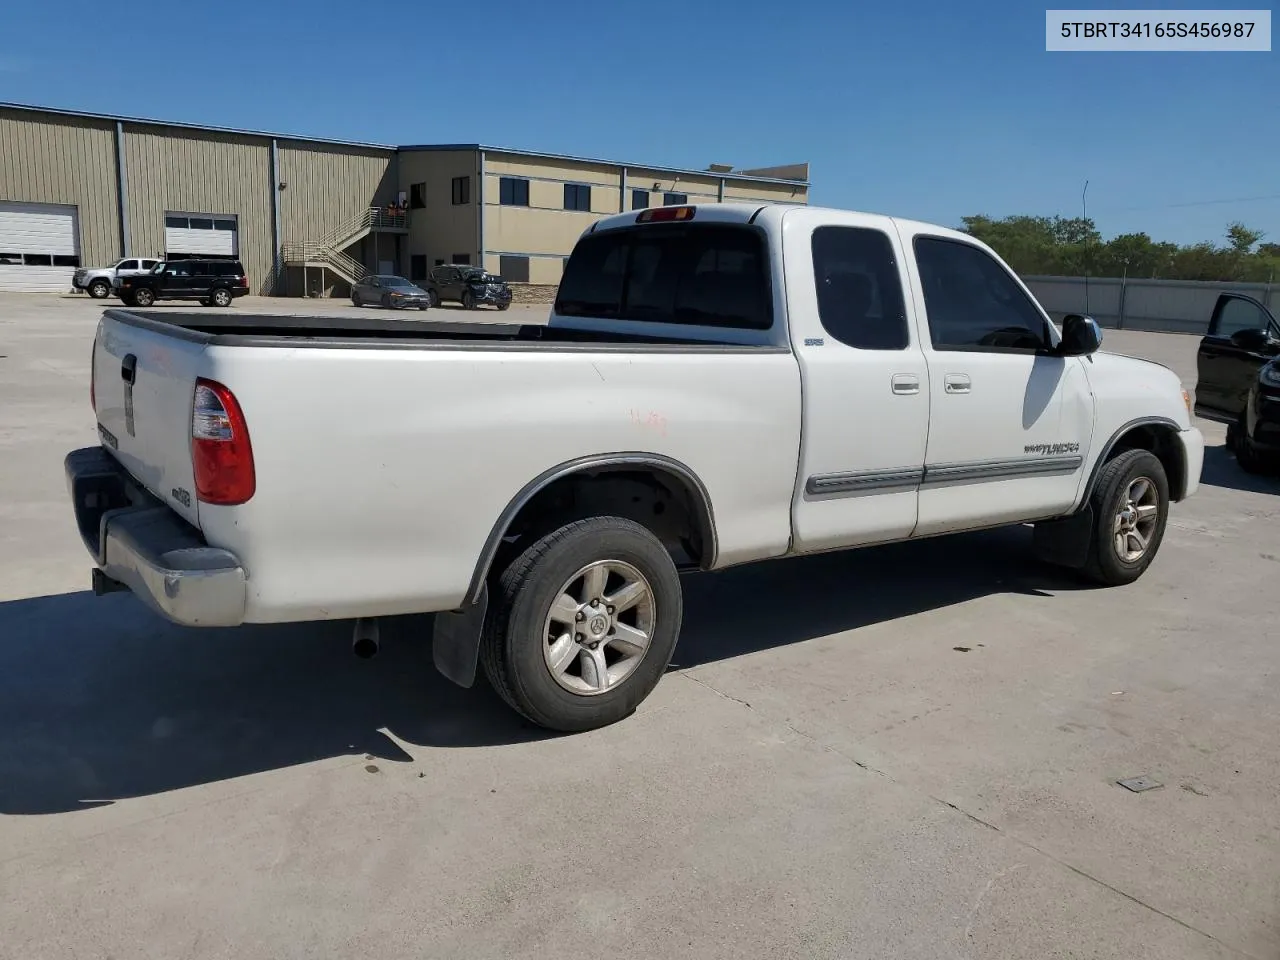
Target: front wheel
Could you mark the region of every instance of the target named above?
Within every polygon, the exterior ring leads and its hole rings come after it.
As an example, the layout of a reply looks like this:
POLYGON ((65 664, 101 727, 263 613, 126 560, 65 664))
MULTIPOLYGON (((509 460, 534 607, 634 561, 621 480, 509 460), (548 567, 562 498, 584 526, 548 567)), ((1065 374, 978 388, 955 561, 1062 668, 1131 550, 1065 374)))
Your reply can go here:
POLYGON ((496 307, 500 311, 506 311, 509 307, 509 303, 501 303, 496 307))
POLYGON ((1159 459, 1148 450, 1126 450, 1106 463, 1100 471, 1091 501, 1094 513, 1094 527, 1084 573, 1098 584, 1111 586, 1135 582, 1150 565, 1161 545, 1168 517, 1169 491, 1166 473, 1159 459))
POLYGON ((1259 451, 1249 435, 1246 420, 1246 415, 1242 414, 1241 419, 1234 427, 1234 431, 1228 430, 1228 445, 1232 448, 1238 464, 1247 474, 1260 475, 1271 473, 1276 465, 1272 460, 1259 451))
POLYGON ((353 306, 358 307, 363 307, 363 302, 358 292, 353 292, 351 298, 353 306))
POLYGON ((140 307, 148 307, 154 304, 156 298, 153 292, 149 289, 144 287, 133 292, 132 297, 133 304, 140 307))
POLYGON ((466 310, 472 310, 476 308, 475 298, 470 291, 465 291, 462 295, 461 301, 462 307, 466 310))
POLYGON ((509 705, 536 724, 556 731, 575 732, 606 726, 630 715, 655 687, 669 663, 677 641, 682 617, 682 592, 676 568, 664 545, 647 529, 631 520, 610 516, 574 521, 535 541, 511 563, 498 579, 481 646, 482 661, 491 684, 509 705))
POLYGON ((428 291, 428 299, 430 307, 439 307, 441 303, 441 299, 439 293, 433 289, 428 291))
POLYGON ((95 299, 104 299, 111 293, 111 285, 106 280, 100 279, 96 279, 88 286, 88 292, 91 297, 95 299))

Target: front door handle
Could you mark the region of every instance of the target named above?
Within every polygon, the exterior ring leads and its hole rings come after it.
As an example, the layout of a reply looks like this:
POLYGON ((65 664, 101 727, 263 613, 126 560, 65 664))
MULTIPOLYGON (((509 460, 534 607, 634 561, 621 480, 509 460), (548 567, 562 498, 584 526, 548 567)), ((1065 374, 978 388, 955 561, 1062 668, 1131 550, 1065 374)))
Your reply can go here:
POLYGON ((962 394, 971 392, 971 382, 968 375, 960 374, 947 374, 944 378, 944 392, 951 394, 962 394))
POLYGON ((896 395, 911 395, 918 394, 920 389, 919 379, 916 375, 910 374, 894 374, 891 380, 891 390, 896 395))

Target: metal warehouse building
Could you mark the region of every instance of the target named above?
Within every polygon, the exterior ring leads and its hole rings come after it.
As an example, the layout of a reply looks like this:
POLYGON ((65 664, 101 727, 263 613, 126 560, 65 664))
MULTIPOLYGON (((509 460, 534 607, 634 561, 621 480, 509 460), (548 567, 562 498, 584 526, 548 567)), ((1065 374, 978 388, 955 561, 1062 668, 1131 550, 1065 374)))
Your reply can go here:
POLYGON ((583 229, 602 216, 647 206, 734 201, 806 203, 809 189, 807 163, 738 172, 721 164, 699 171, 553 155, 471 144, 395 146, 305 138, 57 110, 0 103, 0 290, 67 291, 76 266, 108 266, 123 257, 237 256, 244 264, 254 293, 342 295, 367 272, 397 273, 422 281, 431 267, 445 263, 480 264, 535 293, 558 283, 565 258, 583 229))

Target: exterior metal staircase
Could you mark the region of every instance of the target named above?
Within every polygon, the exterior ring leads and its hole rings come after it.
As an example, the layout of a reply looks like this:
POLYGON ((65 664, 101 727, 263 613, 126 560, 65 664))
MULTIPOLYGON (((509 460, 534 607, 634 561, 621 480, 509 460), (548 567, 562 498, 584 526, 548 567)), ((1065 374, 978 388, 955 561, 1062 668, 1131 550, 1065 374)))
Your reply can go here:
POLYGON ((351 284, 359 283, 371 272, 344 250, 374 231, 406 233, 408 229, 408 216, 406 212, 384 207, 369 207, 347 221, 339 225, 319 239, 286 241, 282 246, 281 255, 285 264, 291 266, 318 267, 330 270, 351 284))

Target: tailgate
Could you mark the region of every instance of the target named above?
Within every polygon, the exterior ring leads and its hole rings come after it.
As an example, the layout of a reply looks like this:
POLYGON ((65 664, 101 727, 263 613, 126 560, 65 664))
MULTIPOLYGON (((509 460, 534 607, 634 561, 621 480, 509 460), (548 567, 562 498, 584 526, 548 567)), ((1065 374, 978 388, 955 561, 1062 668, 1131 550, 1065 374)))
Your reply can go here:
POLYGON ((100 439, 134 478, 191 524, 199 526, 191 450, 192 395, 204 345, 104 316, 99 327, 93 355, 95 403, 100 439))

